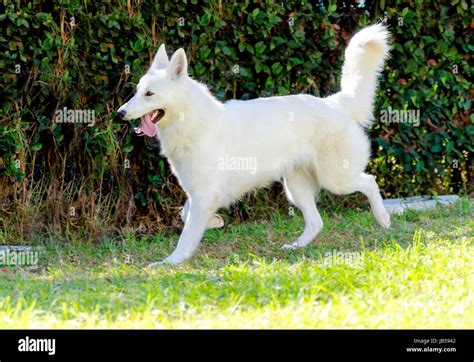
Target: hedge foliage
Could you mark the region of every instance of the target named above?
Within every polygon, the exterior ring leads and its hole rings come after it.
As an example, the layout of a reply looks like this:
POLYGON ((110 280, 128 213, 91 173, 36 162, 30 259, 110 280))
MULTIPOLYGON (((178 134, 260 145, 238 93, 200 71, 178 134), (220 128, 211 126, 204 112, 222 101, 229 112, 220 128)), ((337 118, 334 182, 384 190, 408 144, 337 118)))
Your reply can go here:
MULTIPOLYGON (((39 228, 46 226, 62 227, 66 224, 79 229, 102 222, 106 225, 144 225, 168 223, 184 198, 153 141, 136 136, 131 125, 118 120, 114 112, 134 91, 134 86, 147 68, 158 46, 164 41, 169 52, 183 46, 187 52, 192 76, 208 85, 219 99, 248 98, 304 92, 325 97, 338 90, 344 48, 355 30, 384 18, 392 32, 392 55, 383 72, 375 107, 376 122, 369 131, 373 141, 373 160, 368 168, 377 176, 386 197, 433 193, 472 192, 474 128, 471 107, 472 89, 471 85, 473 38, 472 7, 462 0, 445 4, 433 1, 380 1, 375 5, 360 1, 263 2, 217 0, 203 1, 81 1, 77 0, 45 1, 3 1, 0 17, 0 66, 2 70, 0 117, 0 199, 4 229, 10 217, 23 226, 36 222, 39 228), (64 108, 95 111, 96 122, 94 126, 53 122, 55 111, 64 108), (414 110, 420 112, 419 125, 379 121, 383 110, 414 110)), ((239 215, 249 210, 246 202, 233 211, 239 215)), ((260 196, 250 204, 256 205, 266 197, 260 196)))

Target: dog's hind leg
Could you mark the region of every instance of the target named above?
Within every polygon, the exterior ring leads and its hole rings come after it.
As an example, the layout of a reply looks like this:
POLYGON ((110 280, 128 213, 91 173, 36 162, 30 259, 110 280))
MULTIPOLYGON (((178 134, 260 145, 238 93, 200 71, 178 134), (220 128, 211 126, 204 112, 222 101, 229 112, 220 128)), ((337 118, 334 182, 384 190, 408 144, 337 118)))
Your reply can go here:
POLYGON ((383 200, 381 196, 379 188, 375 180, 374 176, 369 174, 361 173, 354 181, 351 185, 352 189, 353 190, 349 190, 350 193, 358 191, 364 194, 368 198, 371 208, 373 216, 382 227, 386 228, 390 228, 390 217, 383 204, 383 200))
POLYGON ((390 228, 390 217, 383 204, 383 200, 380 194, 379 188, 373 175, 368 174, 361 172, 358 176, 354 177, 350 182, 344 185, 337 185, 337 189, 334 189, 334 182, 330 187, 324 186, 330 191, 339 194, 350 194, 356 192, 361 192, 368 198, 371 208, 373 216, 382 227, 386 228, 390 228))
MULTIPOLYGON (((224 226, 224 222, 223 218, 219 215, 218 214, 214 214, 209 221, 206 227, 208 229, 217 228, 221 228, 224 226)), ((182 210, 180 212, 180 216, 181 220, 185 223, 189 210, 189 200, 186 200, 182 210)))
POLYGON ((286 193, 289 200, 291 202, 300 209, 303 215, 305 223, 305 227, 303 232, 299 238, 293 243, 284 245, 282 249, 294 249, 308 245, 317 235, 321 230, 323 226, 323 222, 319 213, 316 207, 315 196, 318 189, 318 186, 316 178, 305 170, 300 168, 295 168, 284 177, 284 184, 286 193))

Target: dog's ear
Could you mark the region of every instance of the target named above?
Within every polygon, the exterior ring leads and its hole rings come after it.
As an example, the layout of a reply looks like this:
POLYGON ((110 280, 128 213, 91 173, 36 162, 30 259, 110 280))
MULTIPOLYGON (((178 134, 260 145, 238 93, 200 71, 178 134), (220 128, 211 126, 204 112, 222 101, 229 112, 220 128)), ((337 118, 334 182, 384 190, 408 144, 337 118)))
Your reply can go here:
POLYGON ((166 54, 165 44, 161 44, 156 55, 155 56, 152 64, 152 68, 161 69, 167 68, 167 67, 169 63, 169 59, 167 53, 166 54))
POLYGON ((184 50, 181 48, 177 50, 172 56, 168 68, 168 72, 172 80, 177 80, 187 75, 187 64, 188 66, 186 55, 184 50))

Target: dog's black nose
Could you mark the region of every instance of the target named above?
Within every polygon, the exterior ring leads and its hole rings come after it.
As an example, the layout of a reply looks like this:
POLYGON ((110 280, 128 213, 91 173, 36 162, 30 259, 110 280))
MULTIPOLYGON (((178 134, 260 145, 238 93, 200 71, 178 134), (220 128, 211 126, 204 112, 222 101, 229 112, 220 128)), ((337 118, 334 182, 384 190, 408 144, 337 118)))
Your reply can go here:
POLYGON ((120 110, 117 112, 121 119, 122 118, 125 116, 126 112, 125 110, 120 110))

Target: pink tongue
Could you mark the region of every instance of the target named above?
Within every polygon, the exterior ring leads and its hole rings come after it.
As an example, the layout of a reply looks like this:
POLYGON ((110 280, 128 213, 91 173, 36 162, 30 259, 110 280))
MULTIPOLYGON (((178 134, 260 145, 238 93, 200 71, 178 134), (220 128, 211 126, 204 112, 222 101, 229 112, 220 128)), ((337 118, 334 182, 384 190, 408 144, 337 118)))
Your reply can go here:
POLYGON ((150 137, 155 137, 157 133, 157 131, 156 127, 151 120, 151 116, 149 112, 148 114, 144 115, 141 119, 140 131, 144 133, 146 135, 150 137))

